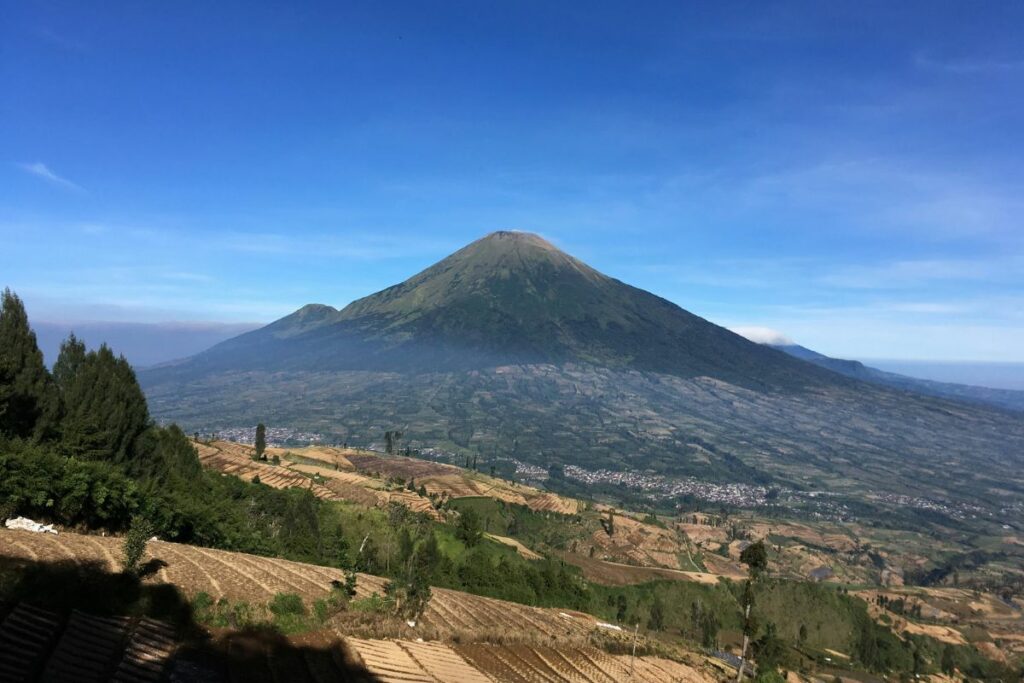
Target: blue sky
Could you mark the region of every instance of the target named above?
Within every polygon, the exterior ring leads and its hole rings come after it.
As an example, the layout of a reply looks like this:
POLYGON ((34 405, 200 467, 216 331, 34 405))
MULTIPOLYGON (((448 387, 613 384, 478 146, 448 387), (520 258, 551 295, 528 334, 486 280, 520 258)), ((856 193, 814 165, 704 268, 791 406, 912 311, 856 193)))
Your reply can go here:
POLYGON ((848 357, 1024 361, 1024 3, 780 3, 398 3, 93 3, 0 1, 0 282, 19 291, 37 320, 269 321, 313 301, 339 305, 397 282, 488 231, 513 228, 537 232, 610 275, 652 291, 722 325, 771 328, 821 352, 848 357))

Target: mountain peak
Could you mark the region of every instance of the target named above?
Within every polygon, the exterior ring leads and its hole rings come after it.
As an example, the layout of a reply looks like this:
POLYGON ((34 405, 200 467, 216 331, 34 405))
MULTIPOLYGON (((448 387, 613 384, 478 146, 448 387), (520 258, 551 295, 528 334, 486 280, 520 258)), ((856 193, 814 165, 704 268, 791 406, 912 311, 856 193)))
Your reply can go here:
POLYGON ((499 230, 486 235, 470 245, 477 244, 481 245, 485 244, 498 246, 500 248, 514 248, 518 246, 528 246, 556 252, 560 250, 538 234, 515 230, 499 230))
MULTIPOLYGON (((523 364, 583 363, 601 367, 651 371, 686 376, 709 376, 759 386, 821 381, 823 371, 747 340, 710 323, 661 298, 604 275, 535 234, 505 230, 487 234, 403 282, 349 304, 339 312, 325 306, 309 306, 238 341, 252 347, 251 357, 256 363, 307 369, 369 369, 430 371, 523 364)), ((227 343, 212 351, 231 363, 239 362, 238 344, 227 343)))

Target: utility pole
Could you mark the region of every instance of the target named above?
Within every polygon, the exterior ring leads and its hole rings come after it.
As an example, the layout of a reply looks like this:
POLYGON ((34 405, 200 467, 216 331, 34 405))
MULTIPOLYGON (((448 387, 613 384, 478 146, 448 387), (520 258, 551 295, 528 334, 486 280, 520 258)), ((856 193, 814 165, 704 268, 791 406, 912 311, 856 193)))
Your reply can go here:
POLYGON ((748 628, 751 606, 748 601, 745 612, 744 629, 744 636, 740 658, 740 662, 736 682, 741 683, 744 674, 745 660, 745 655, 748 645, 749 637, 748 628))
POLYGON ((634 666, 635 654, 636 648, 639 623, 635 625, 634 633, 631 658, 630 663, 630 679, 633 680, 634 666))

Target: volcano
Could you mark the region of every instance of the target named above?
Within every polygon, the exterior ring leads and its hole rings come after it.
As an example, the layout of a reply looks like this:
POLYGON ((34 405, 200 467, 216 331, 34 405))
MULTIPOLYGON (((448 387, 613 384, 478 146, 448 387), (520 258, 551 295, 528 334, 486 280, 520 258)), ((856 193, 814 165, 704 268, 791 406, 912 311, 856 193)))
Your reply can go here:
POLYGON ((603 274, 533 234, 505 231, 485 236, 403 282, 339 308, 313 303, 267 326, 226 341, 194 357, 138 373, 155 416, 195 431, 215 431, 261 423, 321 434, 326 440, 361 445, 380 444, 385 430, 402 430, 408 445, 461 455, 475 452, 493 464, 576 465, 592 470, 639 471, 670 476, 874 495, 889 493, 991 507, 1024 495, 1024 420, 1017 414, 865 382, 743 338, 664 299, 603 274))
POLYGON ((465 370, 514 365, 581 363, 611 369, 657 372, 683 377, 709 376, 751 387, 784 387, 843 382, 841 378, 762 345, 755 344, 664 299, 611 278, 563 252, 536 234, 501 230, 476 241, 402 283, 356 301, 339 310, 324 304, 310 304, 270 325, 228 341, 166 372, 190 374, 231 369, 309 371, 372 370, 416 373, 465 370))

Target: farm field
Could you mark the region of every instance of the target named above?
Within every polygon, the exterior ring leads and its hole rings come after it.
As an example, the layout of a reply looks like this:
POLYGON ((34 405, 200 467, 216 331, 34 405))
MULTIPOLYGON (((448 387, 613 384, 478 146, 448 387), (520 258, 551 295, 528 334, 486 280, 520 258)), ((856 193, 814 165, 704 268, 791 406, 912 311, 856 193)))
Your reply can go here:
POLYGON ((928 635, 940 641, 956 645, 973 642, 983 650, 992 650, 999 656, 1024 654, 1024 606, 1018 602, 1008 603, 993 595, 954 587, 919 588, 915 587, 899 587, 860 590, 855 593, 869 604, 869 612, 877 619, 887 619, 895 631, 928 635), (891 603, 902 601, 898 610, 884 608, 879 602, 879 597, 891 603), (908 613, 918 610, 921 616, 909 617, 908 613))
POLYGON ((0 608, 0 681, 36 680, 103 681, 130 683, 156 682, 163 680, 175 648, 174 633, 170 625, 149 618, 99 617, 75 610, 67 616, 20 602, 5 614, 0 608))
MULTIPOLYGON (((397 503, 436 519, 441 518, 429 500, 403 489, 387 490, 381 481, 355 473, 350 470, 335 470, 333 464, 321 466, 283 461, 279 466, 266 461, 256 461, 252 459, 253 449, 248 446, 226 441, 202 442, 193 442, 204 466, 222 473, 236 476, 251 482, 257 475, 261 483, 277 488, 304 487, 323 500, 347 501, 370 506, 385 507, 391 503, 397 503)), ((268 457, 282 453, 290 453, 279 449, 268 449, 268 457)), ((347 464, 345 460, 337 458, 338 465, 347 464)))
MULTIPOLYGON (((485 534, 531 560, 550 553, 580 568, 586 579, 609 586, 625 586, 666 579, 714 585, 722 577, 740 580, 747 574, 739 561, 740 552, 753 539, 767 542, 775 575, 801 580, 813 578, 855 586, 889 584, 875 591, 901 591, 902 573, 890 568, 923 566, 931 549, 895 530, 853 524, 761 518, 745 512, 722 519, 701 512, 651 519, 604 505, 581 502, 440 463, 338 448, 267 449, 270 457, 278 456, 280 465, 251 460, 252 448, 227 441, 196 444, 204 466, 280 488, 302 486, 322 499, 379 507, 397 503, 440 520, 472 507, 495 533, 485 534), (528 506, 536 518, 519 520, 518 532, 505 534, 506 522, 526 514, 514 505, 528 506), (410 481, 427 490, 427 498, 405 486, 410 481), (614 519, 614 534, 604 528, 608 519, 614 519)), ((467 642, 483 640, 505 644, 508 633, 531 634, 531 645, 584 646, 597 625, 592 617, 531 608, 443 589, 434 589, 434 597, 416 629, 387 634, 395 637, 467 642)), ((308 601, 324 597, 342 572, 325 568, 307 569, 306 565, 252 556, 229 560, 213 551, 157 542, 150 545, 155 557, 182 555, 177 566, 170 562, 158 572, 159 580, 231 600, 268 600, 276 593, 296 593, 308 601), (234 562, 234 569, 219 575, 209 567, 234 562)), ((873 604, 874 618, 904 635, 924 635, 952 645, 971 645, 995 659, 1024 654, 1024 626, 1019 614, 992 596, 980 593, 973 600, 938 587, 927 595, 918 588, 903 595, 908 606, 922 601, 923 618, 888 613, 873 604)), ((361 574, 356 592, 361 599, 383 591, 384 580, 361 574)), ((77 543, 66 534, 60 537, 67 546, 77 543)), ((35 550, 57 556, 60 548, 35 550)), ((938 548, 945 553, 956 546, 947 543, 938 548)), ((92 546, 103 541, 84 536, 92 546)))
POLYGON ((711 573, 673 570, 657 567, 643 567, 607 561, 567 552, 556 552, 557 557, 581 569, 585 578, 596 583, 611 586, 633 585, 658 580, 667 580, 689 581, 711 585, 716 584, 721 576, 711 573))
POLYGON ((414 480, 417 486, 422 484, 430 494, 453 498, 485 496, 527 506, 534 510, 564 514, 576 514, 584 507, 580 501, 535 488, 447 464, 402 456, 384 456, 374 452, 315 446, 302 448, 282 449, 267 449, 269 455, 277 454, 284 460, 290 460, 289 456, 297 456, 302 459, 318 461, 328 468, 359 473, 371 481, 381 482, 388 479, 414 480))
POLYGON ((685 539, 675 530, 642 522, 624 514, 614 514, 614 534, 609 534, 603 529, 596 530, 576 547, 579 554, 589 554, 591 547, 595 556, 611 561, 646 567, 661 567, 671 569, 684 569, 684 565, 680 558, 680 554, 685 554, 685 539))
MULTIPOLYGON (((293 593, 308 601, 328 596, 334 581, 345 581, 341 570, 278 559, 152 540, 148 545, 146 560, 156 560, 161 566, 146 582, 172 584, 190 597, 202 592, 217 600, 224 597, 231 601, 268 602, 278 593, 293 593)), ((532 607, 436 587, 419 626, 421 631, 441 638, 466 637, 479 639, 486 636, 543 638, 546 642, 584 643, 598 628, 598 621, 590 615, 566 610, 532 607)), ((27 561, 87 563, 97 564, 111 572, 120 571, 120 539, 67 533, 55 535, 0 529, 0 555, 27 561)), ((356 588, 357 598, 368 598, 374 593, 383 595, 385 578, 359 573, 356 588)))
POLYGON ((208 468, 249 481, 258 476, 261 483, 276 488, 289 488, 293 487, 309 489, 316 497, 329 500, 341 500, 342 497, 323 486, 317 484, 309 477, 269 463, 253 460, 250 454, 253 449, 229 442, 215 442, 208 444, 201 442, 194 442, 200 462, 208 468))
MULTIPOLYGON (((260 642, 244 634, 222 633, 214 638, 227 640, 226 651, 245 650, 245 669, 250 675, 266 667, 291 679, 317 679, 313 669, 337 673, 338 656, 366 671, 373 681, 443 683, 451 681, 625 681, 630 657, 608 654, 589 645, 592 635, 615 639, 615 632, 601 627, 595 618, 579 612, 529 607, 437 588, 420 623, 399 640, 357 638, 337 627, 292 638, 290 644, 260 642)), ((106 680, 155 681, 165 676, 177 646, 171 627, 151 619, 98 617, 75 611, 67 618, 22 603, 0 616, 0 646, 9 641, 27 644, 14 656, 0 654, 0 678, 26 671, 59 672, 78 661, 81 673, 76 680, 106 680), (87 651, 86 671, 80 667, 87 651)), ((277 593, 296 593, 309 601, 329 594, 331 581, 344 578, 339 570, 274 559, 151 540, 146 558, 161 567, 144 581, 172 584, 190 597, 203 591, 215 599, 268 601, 277 593)), ((65 533, 54 535, 0 529, 0 554, 7 561, 59 563, 98 566, 111 573, 119 571, 120 539, 65 533)), ((699 682, 717 680, 697 668, 658 657, 636 657, 634 680, 648 682, 671 680, 699 682)), ((360 573, 357 582, 357 600, 383 591, 384 579, 360 573)))
MULTIPOLYGON (((592 519, 615 514, 616 534, 608 535, 595 523, 590 534, 575 540, 571 549, 575 556, 640 567, 668 569, 740 579, 746 574, 738 559, 741 543, 728 540, 728 526, 710 524, 708 515, 692 512, 667 527, 647 523, 637 516, 599 503, 589 508, 581 501, 454 466, 405 456, 384 456, 373 452, 333 447, 267 448, 268 457, 279 457, 281 465, 252 461, 253 447, 228 441, 194 442, 204 465, 228 474, 235 474, 249 480, 258 474, 261 482, 275 487, 304 486, 326 500, 342 500, 368 506, 384 507, 393 502, 440 520, 441 516, 431 500, 488 498, 516 505, 525 505, 535 512, 586 516, 592 519), (428 499, 404 488, 399 481, 422 486, 428 494, 428 499), (719 555, 727 545, 727 556, 719 555)), ((816 525, 739 516, 729 523, 741 525, 750 539, 764 539, 776 547, 775 560, 778 573, 793 578, 804 579, 826 568, 831 574, 827 580, 860 583, 870 582, 872 565, 855 534, 842 525, 816 525)), ((496 533, 492 538, 516 548, 524 557, 536 559, 536 549, 496 533)), ((586 563, 593 573, 599 565, 586 563)), ((706 580, 696 575, 689 580, 706 580)))

